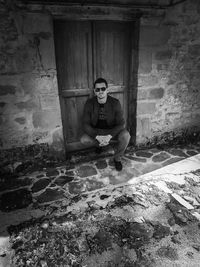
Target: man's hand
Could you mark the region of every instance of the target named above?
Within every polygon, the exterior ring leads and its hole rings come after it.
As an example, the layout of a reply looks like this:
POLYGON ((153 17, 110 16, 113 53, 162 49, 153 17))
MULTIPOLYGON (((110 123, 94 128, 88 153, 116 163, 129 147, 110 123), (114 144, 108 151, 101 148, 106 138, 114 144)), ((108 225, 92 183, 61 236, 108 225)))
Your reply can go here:
POLYGON ((96 138, 99 143, 99 146, 105 146, 109 144, 110 140, 112 137, 111 135, 97 135, 96 138))

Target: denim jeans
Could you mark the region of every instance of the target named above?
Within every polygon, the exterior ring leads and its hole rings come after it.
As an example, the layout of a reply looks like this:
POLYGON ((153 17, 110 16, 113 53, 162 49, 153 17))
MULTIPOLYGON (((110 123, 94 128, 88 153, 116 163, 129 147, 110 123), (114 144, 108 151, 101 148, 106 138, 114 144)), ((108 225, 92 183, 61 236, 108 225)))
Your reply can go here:
MULTIPOLYGON (((114 151, 115 151, 114 155, 114 159, 118 161, 124 153, 124 152, 128 145, 130 140, 130 136, 129 132, 125 129, 123 129, 118 135, 113 138, 112 138, 110 143, 112 144, 113 139, 114 140, 116 141, 116 145, 114 147, 114 151)), ((81 137, 80 141, 82 144, 87 145, 92 145, 98 147, 99 145, 98 141, 95 139, 86 134, 85 134, 81 137)))

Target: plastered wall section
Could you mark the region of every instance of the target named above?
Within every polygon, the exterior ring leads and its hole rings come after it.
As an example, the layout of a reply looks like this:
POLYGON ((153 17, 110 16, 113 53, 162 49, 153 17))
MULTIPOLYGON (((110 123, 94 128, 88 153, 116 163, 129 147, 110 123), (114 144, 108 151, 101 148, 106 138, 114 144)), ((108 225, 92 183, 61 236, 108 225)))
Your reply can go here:
POLYGON ((200 2, 191 0, 171 8, 159 15, 144 17, 141 20, 141 27, 139 45, 138 93, 137 94, 137 143, 143 143, 148 141, 153 137, 162 135, 163 133, 170 132, 178 133, 185 129, 199 129, 200 123, 200 2))
POLYGON ((52 19, 46 14, 20 12, 18 11, 8 11, 2 4, 0 7, 0 94, 0 149, 8 149, 14 147, 20 147, 32 144, 48 143, 51 149, 57 151, 63 151, 63 135, 57 82, 52 19))

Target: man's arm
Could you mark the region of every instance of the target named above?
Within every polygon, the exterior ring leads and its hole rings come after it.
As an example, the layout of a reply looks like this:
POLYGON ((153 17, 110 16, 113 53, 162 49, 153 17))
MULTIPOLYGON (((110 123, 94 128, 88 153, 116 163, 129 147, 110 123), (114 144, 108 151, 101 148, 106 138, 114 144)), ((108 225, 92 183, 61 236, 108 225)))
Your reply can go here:
POLYGON ((123 115, 123 113, 120 102, 118 100, 117 102, 115 112, 115 122, 116 122, 115 126, 111 129, 110 129, 108 134, 112 135, 112 137, 116 136, 119 132, 125 128, 125 121, 123 115))
POLYGON ((91 121, 90 117, 91 111, 91 104, 88 99, 85 104, 84 108, 83 117, 83 129, 85 133, 94 138, 96 137, 97 133, 96 129, 95 128, 91 126, 91 121))

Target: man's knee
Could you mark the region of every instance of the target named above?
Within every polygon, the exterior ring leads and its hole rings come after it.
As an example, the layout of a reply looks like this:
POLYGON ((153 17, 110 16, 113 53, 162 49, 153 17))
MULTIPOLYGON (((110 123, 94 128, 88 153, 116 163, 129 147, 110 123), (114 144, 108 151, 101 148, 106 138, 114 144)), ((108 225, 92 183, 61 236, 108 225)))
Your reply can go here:
POLYGON ((85 134, 83 134, 80 139, 80 142, 83 144, 90 144, 94 142, 94 141, 89 135, 85 134))
POLYGON ((128 144, 130 140, 130 135, 128 131, 125 129, 124 130, 120 132, 118 139, 120 141, 126 141, 128 144))

